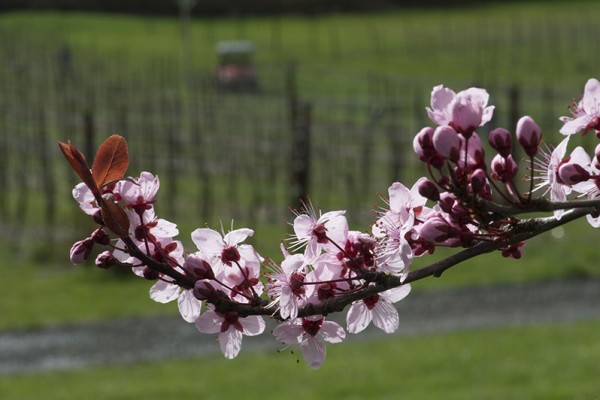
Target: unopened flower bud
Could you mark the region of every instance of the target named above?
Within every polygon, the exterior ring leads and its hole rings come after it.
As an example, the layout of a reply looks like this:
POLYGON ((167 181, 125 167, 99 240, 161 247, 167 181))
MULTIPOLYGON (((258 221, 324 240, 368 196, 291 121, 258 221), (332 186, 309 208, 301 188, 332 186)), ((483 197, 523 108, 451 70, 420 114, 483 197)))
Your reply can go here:
POLYGON ((567 163, 559 166, 558 170, 558 174, 561 181, 568 185, 573 185, 589 180, 591 176, 589 172, 580 165, 575 163, 567 163))
POLYGON ((439 197, 439 199, 438 203, 440 207, 443 211, 447 213, 451 213, 454 205, 456 201, 456 196, 453 194, 449 192, 442 192, 439 197))
POLYGON ((427 179, 424 179, 419 182, 418 189, 419 194, 424 197, 430 200, 434 201, 438 201, 440 197, 439 191, 436 185, 431 181, 427 179))
POLYGON ((447 221, 442 218, 438 216, 433 217, 429 218, 424 222, 419 231, 421 237, 431 243, 440 244, 451 238, 454 231, 451 225, 447 221))
POLYGON ((505 158, 498 154, 493 158, 491 165, 492 173, 493 178, 505 183, 510 182, 516 175, 518 171, 518 165, 514 161, 510 155, 505 158))
POLYGON ((413 141, 413 148, 420 160, 429 164, 439 169, 444 165, 444 161, 434 148, 433 141, 434 128, 429 127, 425 127, 416 135, 413 141))
POLYGON ((477 169, 472 173, 471 174, 469 178, 471 186, 471 188, 474 194, 477 194, 481 192, 487 183, 487 179, 485 171, 481 169, 477 169))
POLYGON ((510 155, 512 147, 512 137, 508 130, 501 128, 496 128, 490 132, 488 139, 491 147, 504 157, 510 155))
POLYGON ((143 277, 148 280, 157 280, 160 276, 160 272, 157 271, 147 266, 146 265, 143 269, 143 277))
POLYGON ((477 169, 479 168, 486 169, 485 160, 485 154, 482 143, 477 133, 473 133, 469 139, 462 142, 462 151, 461 158, 459 162, 459 166, 464 165, 464 158, 465 152, 467 155, 467 165, 473 169, 477 169))
POLYGON ((210 282, 206 280, 198 280, 195 284, 192 292, 195 298, 201 301, 208 300, 215 297, 217 294, 217 292, 210 282))
POLYGON ((101 245, 106 245, 110 244, 110 238, 108 234, 101 228, 99 228, 93 232, 91 237, 94 241, 95 242, 101 245))
POLYGON ((94 221, 95 222, 100 225, 104 225, 104 221, 102 217, 102 213, 100 209, 96 210, 92 216, 92 217, 94 221))
POLYGON ((214 273, 209 263, 196 255, 192 254, 193 255, 188 256, 183 265, 184 270, 197 279, 214 279, 214 273))
POLYGON ((516 131, 517 139, 519 143, 524 149, 527 155, 533 157, 537 153, 539 144, 540 144, 542 134, 540 128, 530 116, 524 116, 519 119, 517 124, 516 131))
POLYGON ((433 137, 433 142, 435 149, 441 157, 448 159, 454 162, 458 161, 460 157, 461 140, 456 131, 451 126, 439 126, 435 131, 433 137))
POLYGON ((113 256, 111 252, 107 251, 103 251, 103 252, 99 254, 96 258, 95 262, 96 266, 103 269, 107 269, 116 264, 117 262, 116 258, 113 256))
POLYGON ((94 245, 94 240, 91 238, 86 238, 86 239, 78 241, 74 243, 70 251, 70 261, 74 264, 80 264, 87 260, 89 256, 94 245))

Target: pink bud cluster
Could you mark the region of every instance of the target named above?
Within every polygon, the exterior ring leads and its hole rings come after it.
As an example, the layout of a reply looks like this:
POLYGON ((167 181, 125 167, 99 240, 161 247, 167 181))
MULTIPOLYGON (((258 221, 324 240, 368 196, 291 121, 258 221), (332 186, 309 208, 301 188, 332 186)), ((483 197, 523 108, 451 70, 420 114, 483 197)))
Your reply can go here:
MULTIPOLYGON (((429 178, 422 177, 410 188, 397 181, 389 187, 385 207, 378 212, 374 223, 368 232, 350 231, 344 210, 321 213, 310 202, 294 215, 293 232, 286 245, 281 244, 282 262, 264 258, 246 241, 255 231, 246 228, 217 231, 207 227, 196 229, 190 236, 196 248, 186 251, 181 241, 174 239, 179 233, 176 224, 157 217, 154 206, 160 180, 149 172, 102 187, 102 196, 110 196, 125 212, 129 221, 129 234, 113 240, 105 229, 101 210, 89 188, 83 182, 74 188, 73 195, 84 212, 100 225, 89 237, 74 244, 70 254, 72 263, 81 263, 91 256, 96 245, 108 247, 96 256, 96 265, 104 269, 118 266, 130 269, 135 275, 154 282, 150 290, 150 298, 161 303, 176 302, 184 320, 195 325, 199 332, 218 335, 219 348, 227 358, 235 358, 240 351, 243 337, 262 334, 266 328, 265 316, 277 323, 271 334, 282 343, 299 347, 304 358, 312 368, 319 368, 326 357, 325 344, 343 342, 347 333, 361 333, 370 323, 387 333, 395 332, 399 325, 399 316, 394 304, 410 294, 410 282, 432 275, 439 276, 444 269, 454 265, 454 261, 410 271, 413 258, 432 254, 437 246, 482 248, 481 253, 497 249, 504 257, 521 258, 525 243, 519 234, 528 229, 531 237, 544 231, 535 231, 535 224, 522 223, 515 215, 527 212, 554 211, 554 222, 563 217, 565 210, 581 207, 593 227, 600 226, 600 202, 594 202, 600 195, 600 144, 591 157, 579 146, 566 156, 569 135, 553 151, 541 149, 542 132, 533 119, 527 115, 518 120, 514 137, 507 129, 497 128, 490 131, 487 142, 495 154, 488 163, 483 141, 476 131, 492 119, 494 107, 488 105, 489 95, 484 89, 472 88, 458 93, 439 85, 433 89, 428 115, 437 126, 420 129, 413 141, 415 153, 427 166, 429 178), (529 191, 523 191, 517 182, 519 167, 514 142, 521 147, 529 162, 529 191), (347 307, 345 327, 327 318, 330 313, 343 311, 347 307), (586 203, 563 203, 572 192, 589 197, 586 203), (550 199, 533 198, 533 191, 543 188, 550 199)), ((574 109, 572 118, 563 117, 563 134, 570 135, 579 131, 600 130, 600 82, 591 79, 586 85, 584 96, 574 109)))

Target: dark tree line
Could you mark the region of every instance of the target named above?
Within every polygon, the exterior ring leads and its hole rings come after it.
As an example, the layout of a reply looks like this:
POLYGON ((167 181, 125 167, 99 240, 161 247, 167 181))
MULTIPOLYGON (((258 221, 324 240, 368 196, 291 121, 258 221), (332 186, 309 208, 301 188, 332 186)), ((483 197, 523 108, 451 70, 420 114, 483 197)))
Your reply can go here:
MULTIPOLYGON (((351 12, 378 11, 397 8, 420 7, 457 7, 490 2, 492 0, 457 0, 450 2, 443 0, 422 0, 418 1, 400 0, 251 0, 190 0, 196 2, 192 12, 194 16, 253 15, 286 14, 317 14, 333 12, 351 12)), ((180 0, 0 0, 0 11, 32 9, 49 9, 71 11, 102 12, 113 12, 158 15, 176 15, 179 9, 178 4, 180 0)))

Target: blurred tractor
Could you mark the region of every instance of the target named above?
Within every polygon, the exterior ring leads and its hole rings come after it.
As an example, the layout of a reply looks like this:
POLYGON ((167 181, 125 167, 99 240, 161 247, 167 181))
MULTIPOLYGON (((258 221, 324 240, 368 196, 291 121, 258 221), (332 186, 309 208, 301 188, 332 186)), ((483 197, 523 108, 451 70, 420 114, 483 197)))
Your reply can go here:
POLYGON ((225 91, 242 92, 254 92, 258 91, 259 87, 257 74, 253 63, 254 47, 253 42, 246 40, 236 40, 234 41, 222 41, 217 43, 216 48, 219 63, 215 73, 217 88, 225 91))

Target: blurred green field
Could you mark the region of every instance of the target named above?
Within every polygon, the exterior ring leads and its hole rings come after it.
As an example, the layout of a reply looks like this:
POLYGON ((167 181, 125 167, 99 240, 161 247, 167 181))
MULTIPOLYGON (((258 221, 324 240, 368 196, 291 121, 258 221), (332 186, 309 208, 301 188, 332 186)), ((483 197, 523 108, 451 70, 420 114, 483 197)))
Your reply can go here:
MULTIPOLYGON (((256 42, 258 65, 267 67, 291 60, 325 73, 328 79, 315 77, 304 82, 307 93, 331 93, 337 95, 359 91, 357 81, 347 79, 346 73, 381 72, 412 80, 425 80, 427 84, 467 82, 471 80, 544 84, 556 82, 577 85, 596 71, 593 59, 598 53, 594 38, 593 16, 599 11, 600 5, 594 1, 558 1, 551 4, 544 2, 501 3, 450 9, 414 9, 383 13, 318 15, 311 17, 296 16, 195 19, 191 23, 192 65, 196 71, 209 71, 216 65, 215 43, 220 40, 246 38, 256 42)), ((182 49, 180 25, 178 19, 170 18, 68 13, 7 13, 0 17, 0 27, 4 35, 14 38, 16 43, 32 44, 31 51, 36 51, 35 43, 39 38, 52 47, 67 43, 76 50, 75 54, 103 56, 114 74, 142 70, 149 61, 169 56, 175 63, 179 60, 182 49)))
MULTIPOLYGON (((497 108, 507 110, 507 89, 515 84, 522 87, 521 110, 543 121, 548 142, 558 141, 552 135, 565 104, 580 94, 585 80, 598 73, 597 17, 600 1, 559 1, 489 5, 452 9, 408 10, 389 13, 211 19, 194 19, 191 28, 192 55, 190 69, 193 80, 209 76, 216 63, 214 48, 216 41, 244 37, 254 41, 262 88, 267 95, 284 91, 286 63, 297 61, 300 95, 315 104, 315 118, 333 145, 356 140, 350 130, 412 133, 424 122, 430 87, 441 83, 458 89, 472 84, 488 87, 497 108), (418 110, 407 117, 384 116, 376 125, 372 119, 374 91, 390 110, 418 110), (357 102, 338 109, 331 105, 350 99, 357 102)), ((3 193, 2 203, 9 202, 9 212, 28 204, 25 221, 15 214, 2 215, 0 247, 0 332, 137 315, 177 314, 176 304, 157 305, 146 295, 152 283, 124 274, 101 271, 91 265, 71 266, 67 257, 72 241, 85 237, 94 227, 78 211, 69 194, 76 178, 59 159, 55 188, 59 191, 55 230, 44 225, 47 203, 42 192, 41 155, 49 148, 53 158, 61 158, 53 143, 38 147, 34 112, 40 105, 54 107, 59 96, 53 76, 56 72, 56 51, 66 44, 73 50, 73 63, 83 71, 68 88, 73 110, 81 114, 94 104, 101 135, 117 129, 120 107, 143 110, 128 121, 131 134, 133 174, 155 162, 165 192, 169 189, 164 160, 148 160, 145 152, 151 144, 149 124, 164 129, 183 115, 176 113, 165 121, 156 104, 183 94, 182 109, 195 96, 184 91, 180 24, 175 18, 48 12, 0 13, 0 93, 0 106, 12 111, 0 123, 0 139, 20 137, 8 160, 11 181, 27 180, 33 188, 27 198, 17 189, 3 193), (22 155, 33 153, 33 162, 22 155), (27 177, 24 170, 37 171, 27 177)), ((288 352, 243 353, 233 362, 216 355, 200 359, 86 368, 76 371, 0 377, 0 399, 102 399, 227 398, 386 399, 600 399, 598 320, 564 325, 507 328, 343 344, 328 347, 328 358, 320 372, 314 372, 288 352)), ((185 139, 178 145, 196 158, 185 160, 176 203, 161 196, 158 205, 162 217, 177 210, 181 241, 191 247, 190 232, 208 221, 214 228, 222 218, 226 227, 234 216, 236 227, 251 225, 257 232, 252 241, 260 253, 280 261, 278 245, 289 229, 282 214, 264 205, 259 212, 252 208, 259 190, 266 197, 286 203, 285 173, 277 169, 277 187, 245 167, 234 197, 222 169, 215 168, 213 215, 199 217, 201 176, 194 173, 199 156, 185 139), (278 215, 257 225, 254 213, 278 215)), ((598 233, 581 220, 530 241, 521 260, 508 260, 497 254, 484 255, 449 270, 439 279, 428 279, 412 284, 416 292, 454 287, 599 276, 597 251, 598 233)), ((260 140, 278 141, 280 119, 285 121, 285 106, 273 105, 275 97, 223 98, 219 110, 203 109, 200 119, 212 113, 227 130, 243 126, 247 139, 264 133, 260 140), (231 117, 231 110, 254 116, 253 123, 231 117)), ((351 155, 335 163, 347 165, 344 177, 327 176, 328 153, 320 154, 315 170, 320 186, 332 189, 326 195, 312 194, 318 205, 356 210, 364 208, 345 185, 348 176, 361 167, 351 155)), ((260 153, 251 141, 230 146, 216 157, 235 158, 243 152, 254 153, 251 163, 259 164, 284 153, 279 147, 260 153)), ((66 130, 48 113, 50 140, 82 139, 81 122, 67 120, 66 130)), ((386 191, 390 172, 381 166, 374 169, 366 204, 382 203, 374 193, 386 191)), ((413 268, 421 267, 453 251, 443 251, 415 261, 413 268)), ((409 177, 421 175, 420 167, 408 160, 403 171, 409 177)), ((364 216, 350 216, 352 227, 365 230, 364 216)), ((156 144, 161 157, 170 154, 166 139, 156 144)), ((388 157, 405 157, 405 140, 388 157)), ((197 127, 192 120, 182 123, 190 132, 197 127)), ((380 137, 376 148, 392 146, 380 137)), ((508 126, 506 113, 497 123, 508 126)), ((202 120, 202 130, 211 124, 202 120)))
POLYGON ((269 352, 253 353, 245 350, 233 361, 216 356, 187 360, 87 368, 80 371, 44 373, 27 376, 0 376, 0 390, 3 400, 32 399, 153 399, 176 398, 228 399, 233 398, 256 399, 367 399, 398 399, 425 400, 441 398, 452 400, 477 399, 552 400, 575 399, 593 400, 600 398, 600 386, 597 379, 597 367, 600 351, 597 333, 600 328, 599 320, 565 325, 547 325, 400 338, 328 345, 326 361, 320 371, 312 371, 302 360, 296 364, 299 354, 269 352))

